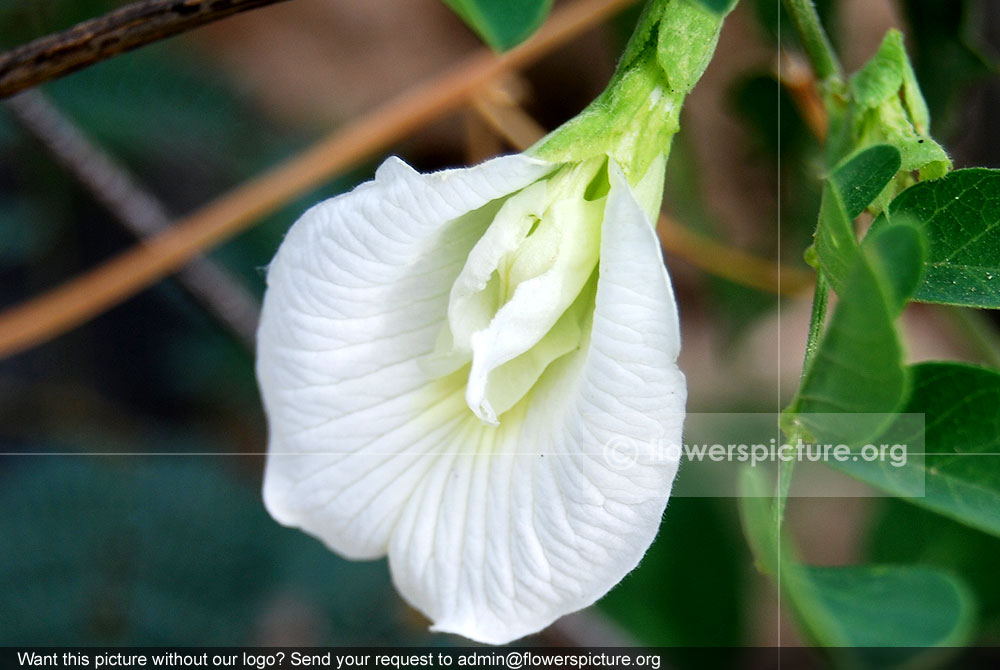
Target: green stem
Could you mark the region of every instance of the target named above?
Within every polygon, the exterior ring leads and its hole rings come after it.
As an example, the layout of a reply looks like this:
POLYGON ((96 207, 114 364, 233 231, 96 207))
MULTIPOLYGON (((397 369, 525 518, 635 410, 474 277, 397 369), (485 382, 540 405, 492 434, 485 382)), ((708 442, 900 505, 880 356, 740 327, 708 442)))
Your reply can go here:
POLYGON ((841 67, 827 35, 823 28, 814 4, 812 0, 783 0, 784 5, 794 24, 799 37, 819 81, 843 81, 843 75, 841 67))
MULTIPOLYGON (((819 347, 826 319, 826 314, 829 302, 830 286, 823 270, 818 268, 808 335, 802 373, 803 378, 806 374, 819 347)), ((783 520, 795 462, 791 460, 780 462, 778 475, 777 494, 774 508, 775 522, 779 528, 783 520)), ((796 444, 801 437, 799 430, 785 426, 785 433, 789 444, 796 444)), ((794 404, 787 411, 795 412, 794 404)))
POLYGON ((775 524, 780 535, 780 529, 783 522, 787 505, 787 500, 790 489, 795 462, 793 459, 786 461, 780 461, 779 466, 777 492, 774 508, 775 524))
POLYGON ((817 275, 814 290, 813 302, 805 353, 802 372, 802 377, 804 378, 818 349, 826 319, 826 314, 829 301, 830 285, 822 269, 817 269, 817 275))
POLYGON ((731 9, 730 2, 717 11, 706 7, 704 0, 650 0, 605 91, 578 115, 555 130, 526 151, 529 155, 552 162, 579 162, 595 157, 610 157, 621 167, 630 183, 635 186, 646 176, 650 167, 667 157, 672 139, 680 128, 680 111, 686 97, 700 78, 714 53, 725 17, 731 9))
MULTIPOLYGON (((828 90, 842 88, 844 79, 842 68, 819 18, 813 0, 783 0, 784 6, 791 18, 818 80, 828 90)), ((818 267, 810 322, 802 371, 803 379, 808 372, 819 346, 823 332, 829 300, 830 286, 823 270, 818 267)), ((774 521, 779 534, 784 518, 794 470, 795 460, 779 462, 777 494, 774 506, 774 521)), ((796 444, 802 436, 799 429, 783 427, 789 444, 796 444)), ((794 403, 787 409, 785 413, 797 411, 794 403)), ((826 99, 828 112, 835 112, 830 107, 830 100, 826 99)))

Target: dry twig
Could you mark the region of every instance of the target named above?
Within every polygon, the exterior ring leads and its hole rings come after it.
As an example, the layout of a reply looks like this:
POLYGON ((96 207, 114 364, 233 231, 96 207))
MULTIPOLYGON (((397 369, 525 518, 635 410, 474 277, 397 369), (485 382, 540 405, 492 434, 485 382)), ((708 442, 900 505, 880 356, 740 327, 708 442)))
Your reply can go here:
POLYGON ((286 0, 141 0, 59 32, 42 37, 0 55, 0 97, 5 97, 52 79, 60 77, 116 55, 241 12, 286 0))
POLYGON ((466 103, 475 92, 513 70, 524 67, 589 28, 596 25, 636 0, 581 0, 561 7, 531 39, 500 57, 483 48, 434 79, 403 94, 344 127, 297 156, 224 195, 136 247, 34 299, 0 313, 0 358, 46 341, 78 325, 122 301, 188 262, 192 257, 230 237, 297 196, 466 103))
POLYGON ((807 64, 799 57, 782 50, 779 62, 779 80, 788 93, 793 103, 799 111, 805 124, 821 145, 825 142, 827 133, 828 117, 826 110, 818 91, 818 84, 814 74, 807 64))
MULTIPOLYGON (((21 126, 45 146, 55 159, 139 240, 153 236, 169 227, 171 219, 165 208, 155 196, 138 184, 127 169, 89 139, 38 90, 24 92, 4 102, 4 106, 13 114, 21 126)), ((179 272, 177 278, 187 291, 218 321, 248 348, 253 350, 259 311, 259 303, 242 284, 224 268, 205 256, 197 256, 179 272)))

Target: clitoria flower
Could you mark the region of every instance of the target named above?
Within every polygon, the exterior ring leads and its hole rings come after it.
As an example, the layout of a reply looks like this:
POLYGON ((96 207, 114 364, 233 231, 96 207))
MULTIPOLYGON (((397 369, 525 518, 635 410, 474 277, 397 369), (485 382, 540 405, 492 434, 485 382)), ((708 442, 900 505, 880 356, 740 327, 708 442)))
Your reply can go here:
POLYGON ((538 631, 560 616, 591 604, 634 568, 655 536, 678 465, 669 453, 648 454, 644 447, 679 443, 687 391, 676 362, 680 344, 676 306, 653 226, 661 198, 666 157, 684 96, 700 75, 715 45, 722 17, 694 0, 658 0, 649 7, 609 89, 586 111, 525 154, 498 158, 473 168, 421 175, 394 157, 382 164, 373 181, 311 208, 291 229, 270 266, 259 336, 257 371, 269 425, 269 451, 264 484, 265 505, 278 522, 302 528, 348 559, 388 557, 393 581, 405 599, 432 620, 434 629, 498 644, 538 631))

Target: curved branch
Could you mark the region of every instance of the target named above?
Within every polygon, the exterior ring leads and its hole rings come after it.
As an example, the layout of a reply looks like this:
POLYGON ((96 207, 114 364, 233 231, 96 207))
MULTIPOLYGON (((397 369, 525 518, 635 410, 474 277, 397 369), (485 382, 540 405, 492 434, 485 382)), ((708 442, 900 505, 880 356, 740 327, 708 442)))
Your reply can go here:
MULTIPOLYGON (((95 143, 38 90, 22 93, 1 104, 13 114, 17 123, 46 148, 54 160, 62 166, 135 237, 142 239, 151 237, 170 226, 171 220, 164 205, 140 184, 127 169, 95 143)), ((176 274, 179 282, 216 320, 250 350, 254 349, 255 335, 260 309, 259 302, 239 280, 221 265, 207 256, 201 255, 194 258, 176 274)))
POLYGON ((43 82, 63 76, 116 55, 240 12, 282 2, 286 0, 140 0, 99 17, 85 21, 69 29, 42 37, 0 55, 0 97, 5 97, 43 82))
POLYGON ((534 62, 587 29, 603 21, 636 0, 579 0, 562 6, 534 36, 520 46, 499 56, 485 49, 477 51, 436 78, 405 93, 338 130, 299 155, 232 190, 163 231, 98 266, 29 301, 8 308, 0 314, 0 359, 48 340, 92 318, 181 267, 193 257, 245 229, 265 215, 359 161, 368 158, 421 127, 463 105, 484 86, 513 71, 534 62))

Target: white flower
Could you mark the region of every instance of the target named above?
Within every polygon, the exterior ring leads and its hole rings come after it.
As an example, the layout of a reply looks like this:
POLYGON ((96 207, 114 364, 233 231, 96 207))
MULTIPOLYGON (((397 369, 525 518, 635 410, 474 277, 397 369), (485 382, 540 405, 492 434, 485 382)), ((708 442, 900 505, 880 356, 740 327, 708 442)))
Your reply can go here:
POLYGON ((684 377, 678 369, 679 333, 674 299, 652 222, 662 190, 663 158, 632 188, 613 159, 604 157, 559 165, 516 154, 471 168, 421 175, 393 157, 378 169, 375 180, 312 208, 293 226, 270 267, 258 346, 258 375, 269 423, 270 443, 263 490, 267 509, 282 524, 301 527, 347 558, 373 559, 387 554, 394 583, 405 599, 433 621, 433 630, 456 633, 481 642, 502 643, 538 631, 562 615, 592 604, 634 568, 655 536, 678 464, 665 452, 647 455, 645 445, 679 443, 686 395, 684 377))

